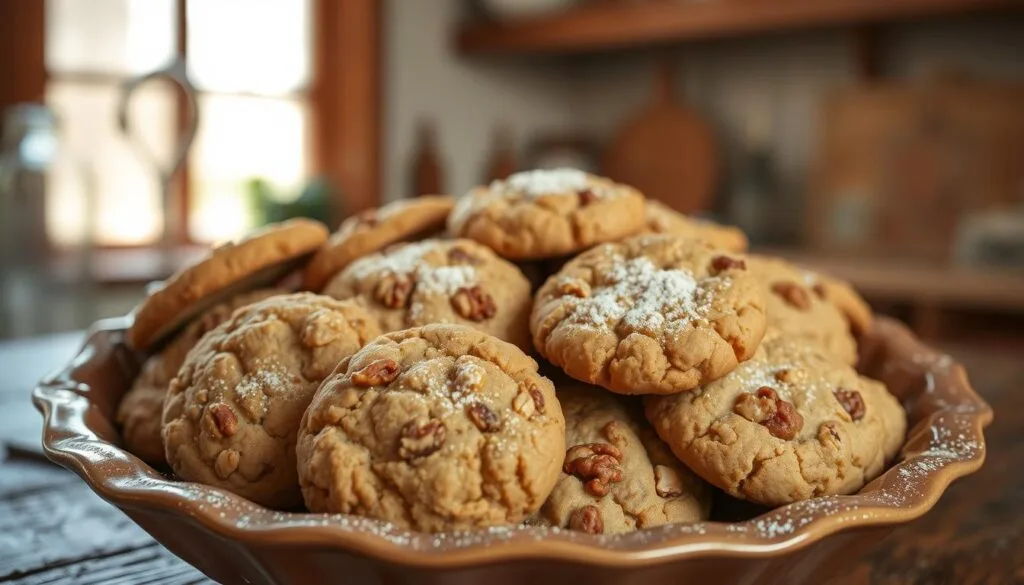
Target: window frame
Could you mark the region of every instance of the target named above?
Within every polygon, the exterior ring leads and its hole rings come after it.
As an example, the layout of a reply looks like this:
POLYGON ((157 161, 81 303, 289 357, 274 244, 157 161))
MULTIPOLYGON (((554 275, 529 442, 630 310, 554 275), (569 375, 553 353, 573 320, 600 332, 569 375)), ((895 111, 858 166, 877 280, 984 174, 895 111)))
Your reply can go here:
MULTIPOLYGON (((301 97, 308 112, 309 169, 312 174, 326 177, 335 192, 333 224, 346 215, 380 204, 381 115, 380 82, 382 8, 379 0, 311 0, 312 67, 310 83, 303 90, 280 96, 284 99, 301 97)), ((128 76, 104 73, 72 72, 51 73, 46 69, 43 51, 45 44, 45 2, 0 2, 0 21, 10 23, 0 27, 6 50, 0 56, 5 69, 10 64, 14 75, 6 91, 0 94, 0 111, 20 101, 43 101, 48 83, 54 79, 102 85, 121 84, 128 76)), ((190 161, 186 160, 171 184, 179 206, 175 240, 182 248, 197 245, 188 232, 191 201, 190 161)), ((187 59, 187 0, 175 0, 178 54, 187 59)), ((181 132, 185 123, 189 101, 176 92, 176 128, 181 132)), ((103 244, 101 249, 145 249, 161 245, 159 241, 145 244, 103 244)), ((226 95, 247 95, 228 92, 204 92, 199 94, 226 95)), ((46 235, 52 253, 60 251, 46 235)))

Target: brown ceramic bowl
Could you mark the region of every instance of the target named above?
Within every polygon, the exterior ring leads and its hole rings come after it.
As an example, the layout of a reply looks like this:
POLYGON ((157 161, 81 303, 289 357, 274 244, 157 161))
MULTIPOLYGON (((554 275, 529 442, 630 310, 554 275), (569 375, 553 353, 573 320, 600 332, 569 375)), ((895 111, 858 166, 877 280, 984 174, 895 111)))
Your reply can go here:
POLYGON ((538 528, 512 528, 448 535, 413 534, 357 517, 271 511, 220 489, 170 479, 122 449, 113 420, 117 403, 138 369, 138 358, 122 344, 126 320, 100 321, 90 333, 80 354, 59 373, 43 381, 34 394, 34 402, 45 416, 44 445, 47 457, 80 475, 98 494, 120 508, 170 550, 219 582, 252 584, 352 582, 427 583, 623 583, 682 582, 703 577, 715 583, 820 583, 896 527, 928 512, 953 480, 978 470, 985 457, 984 429, 993 413, 970 387, 963 368, 949 357, 925 347, 902 326, 884 318, 865 344, 861 371, 886 382, 908 409, 911 431, 896 464, 854 496, 824 497, 786 506, 742 522, 666 526, 621 536, 598 536, 538 528))

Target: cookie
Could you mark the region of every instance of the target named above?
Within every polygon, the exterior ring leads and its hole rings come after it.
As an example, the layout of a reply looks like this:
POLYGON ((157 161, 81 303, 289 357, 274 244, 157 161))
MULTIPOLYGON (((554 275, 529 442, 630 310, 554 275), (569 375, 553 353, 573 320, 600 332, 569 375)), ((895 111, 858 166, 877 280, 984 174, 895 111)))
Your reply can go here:
POLYGON ((358 514, 387 521, 403 528, 429 532, 439 532, 519 523, 542 506, 559 475, 565 448, 565 423, 551 382, 537 373, 537 364, 516 347, 477 330, 459 325, 431 325, 383 335, 341 364, 319 389, 302 422, 297 450, 299 478, 309 511, 358 514))
POLYGON ((303 219, 295 219, 268 226, 235 243, 229 243, 213 249, 204 259, 179 271, 164 282, 163 286, 151 293, 134 312, 134 320, 127 332, 127 343, 137 350, 149 350, 168 338, 193 318, 213 305, 239 293, 271 285, 283 278, 323 244, 327 237, 327 229, 319 222, 303 219))
POLYGON ((236 309, 282 293, 279 289, 262 289, 240 294, 207 310, 170 341, 162 351, 146 360, 139 375, 121 401, 115 418, 121 428, 122 438, 128 451, 153 465, 161 465, 165 463, 164 449, 161 436, 161 422, 164 397, 171 381, 185 360, 187 354, 199 341, 204 334, 229 318, 236 309))
POLYGON ((167 461, 180 478, 227 489, 266 506, 285 509, 302 504, 296 474, 295 443, 300 420, 319 384, 331 373, 336 365, 380 333, 373 318, 356 304, 307 293, 271 297, 236 311, 230 318, 205 335, 189 353, 182 367, 170 385, 164 406, 162 431, 167 461))
POLYGON ((854 336, 860 338, 870 332, 874 325, 874 317, 873 312, 867 303, 849 283, 827 275, 805 271, 804 276, 805 282, 814 292, 816 296, 836 306, 844 315, 854 336))
POLYGON ((765 330, 765 304, 758 280, 745 269, 744 257, 712 247, 704 241, 661 235, 643 235, 593 249, 572 260, 538 290, 530 322, 534 344, 539 353, 577 380, 595 384, 621 394, 669 394, 688 390, 723 376, 753 354, 765 330))
POLYGON ((709 220, 689 216, 678 212, 666 205, 656 200, 647 200, 645 208, 645 233, 664 234, 701 239, 718 248, 732 252, 742 253, 748 249, 748 240, 745 234, 737 227, 719 224, 709 220))
POLYGON ((454 197, 440 195, 434 195, 393 202, 378 209, 371 209, 346 219, 318 252, 312 258, 305 271, 303 288, 318 293, 332 277, 358 258, 377 252, 395 243, 418 240, 433 236, 444 231, 446 220, 454 204, 454 197))
POLYGON ((680 463, 654 433, 641 413, 633 413, 622 403, 622 399, 599 388, 576 383, 558 384, 557 393, 566 421, 566 451, 561 476, 542 509, 542 516, 550 525, 598 534, 622 533, 677 522, 696 522, 707 518, 710 505, 710 491, 704 482, 680 463))
POLYGON ((457 201, 448 221, 448 229, 453 236, 473 239, 491 248, 503 257, 515 260, 535 260, 574 254, 600 243, 616 241, 641 231, 644 224, 644 197, 635 189, 573 169, 525 171, 474 189, 457 201))
POLYGON ((793 337, 802 338, 821 345, 841 362, 852 365, 857 361, 857 345, 844 314, 835 304, 815 293, 808 281, 814 282, 818 276, 793 265, 783 259, 751 255, 746 260, 749 271, 761 280, 765 299, 769 325, 793 337))
POLYGON ((359 259, 331 280, 322 293, 340 299, 353 298, 377 318, 383 331, 388 332, 434 323, 453 323, 471 326, 525 349, 529 348, 528 318, 532 301, 529 282, 517 267, 494 254, 490 249, 469 240, 425 240, 420 242, 397 245, 383 252, 359 259))
POLYGON ((763 505, 775 506, 819 496, 854 493, 879 474, 898 451, 906 434, 906 418, 903 409, 882 383, 859 376, 853 368, 835 360, 818 345, 781 334, 769 335, 753 359, 739 366, 734 372, 691 393, 645 397, 646 414, 660 436, 680 459, 704 479, 732 495, 763 505))

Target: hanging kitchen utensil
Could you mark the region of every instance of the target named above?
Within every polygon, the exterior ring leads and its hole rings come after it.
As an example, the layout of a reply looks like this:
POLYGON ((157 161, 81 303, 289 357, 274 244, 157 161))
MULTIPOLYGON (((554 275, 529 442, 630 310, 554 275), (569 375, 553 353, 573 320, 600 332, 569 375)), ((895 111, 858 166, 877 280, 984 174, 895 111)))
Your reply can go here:
POLYGON ((118 126, 129 141, 135 143, 135 148, 143 162, 156 171, 160 182, 164 227, 161 250, 161 272, 169 275, 174 269, 174 249, 179 244, 176 231, 181 224, 180 207, 172 190, 173 179, 185 161, 196 134, 199 122, 199 112, 196 88, 188 78, 184 59, 179 57, 163 68, 128 80, 122 85, 118 113, 118 126), (131 129, 128 117, 129 101, 136 90, 146 83, 158 79, 165 79, 179 86, 188 103, 178 139, 169 161, 161 161, 148 144, 131 129))
POLYGON ((648 197, 659 200, 682 212, 692 212, 709 209, 716 186, 718 167, 718 154, 712 129, 699 115, 689 108, 679 104, 674 95, 674 67, 669 57, 663 57, 658 66, 652 103, 624 125, 609 145, 603 163, 605 174, 616 180, 636 187, 648 197))

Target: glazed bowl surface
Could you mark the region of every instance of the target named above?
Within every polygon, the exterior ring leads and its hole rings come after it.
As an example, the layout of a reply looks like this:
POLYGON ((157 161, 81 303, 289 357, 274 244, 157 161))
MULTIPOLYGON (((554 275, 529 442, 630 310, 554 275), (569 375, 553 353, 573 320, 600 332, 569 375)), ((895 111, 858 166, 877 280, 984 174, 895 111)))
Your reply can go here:
POLYGON ((948 356, 922 345, 902 324, 883 318, 862 345, 860 372, 885 382, 908 410, 908 437, 893 466, 855 495, 821 497, 768 511, 743 521, 671 525, 624 535, 598 536, 546 528, 498 528, 467 533, 434 535, 407 532, 377 521, 350 516, 284 512, 266 509, 224 490, 178 480, 149 466, 123 449, 113 420, 119 400, 137 373, 142 359, 123 344, 128 318, 101 321, 91 329, 79 354, 57 373, 42 381, 32 397, 44 417, 43 446, 48 458, 78 474, 100 496, 113 503, 170 550, 220 583, 278 584, 319 583, 520 583, 579 582, 588 584, 674 582, 703 578, 715 583, 821 583, 893 529, 926 513, 954 480, 978 470, 985 458, 984 428, 992 420, 991 408, 972 390, 963 367, 948 356))

